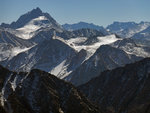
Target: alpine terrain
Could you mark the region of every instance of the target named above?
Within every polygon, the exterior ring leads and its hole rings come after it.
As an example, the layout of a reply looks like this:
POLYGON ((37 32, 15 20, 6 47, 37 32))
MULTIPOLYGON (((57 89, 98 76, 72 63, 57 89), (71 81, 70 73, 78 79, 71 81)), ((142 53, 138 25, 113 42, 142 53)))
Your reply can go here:
POLYGON ((93 79, 87 83, 78 87, 89 99, 97 103, 105 108, 109 111, 113 113, 149 113, 150 111, 150 86, 150 81, 149 83, 150 77, 150 58, 147 58, 142 60, 135 63, 129 64, 124 67, 120 67, 110 71, 106 71, 102 72, 99 76, 93 79))
POLYGON ((35 69, 36 70, 32 70, 28 73, 20 72, 21 73, 12 72, 0 66, 0 81, 1 79, 0 86, 1 90, 0 97, 0 113, 101 113, 101 109, 91 102, 71 84, 59 79, 53 75, 46 73, 46 72, 35 69))
POLYGON ((0 89, 0 113, 77 113, 110 113, 108 112, 117 113, 149 113, 149 86, 148 82, 149 78, 149 71, 150 43, 150 22, 143 22, 138 23, 132 22, 116 22, 106 27, 101 26, 91 23, 81 22, 73 24, 67 24, 61 25, 49 14, 44 12, 38 7, 22 15, 15 21, 9 24, 3 22, 0 26, 0 89))

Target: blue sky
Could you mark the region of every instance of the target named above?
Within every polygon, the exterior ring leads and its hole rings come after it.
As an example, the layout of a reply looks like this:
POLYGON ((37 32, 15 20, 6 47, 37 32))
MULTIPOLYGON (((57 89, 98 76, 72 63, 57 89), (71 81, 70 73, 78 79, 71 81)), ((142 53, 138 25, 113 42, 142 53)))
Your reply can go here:
POLYGON ((68 23, 76 23, 80 21, 82 21, 96 24, 105 26, 110 24, 114 22, 115 21, 124 21, 122 22, 131 21, 139 22, 142 21, 150 21, 150 0, 0 0, 0 23, 4 22, 7 23, 11 23, 12 21, 16 21, 19 17, 21 15, 33 9, 34 8, 39 7, 44 12, 48 12, 57 22, 61 24, 68 23))

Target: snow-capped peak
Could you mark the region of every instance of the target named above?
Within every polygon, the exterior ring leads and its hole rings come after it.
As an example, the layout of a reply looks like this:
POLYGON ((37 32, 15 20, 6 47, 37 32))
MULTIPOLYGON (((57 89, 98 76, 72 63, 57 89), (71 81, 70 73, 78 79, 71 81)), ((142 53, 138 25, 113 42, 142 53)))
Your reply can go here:
POLYGON ((17 36, 24 39, 30 39, 34 34, 34 32, 42 27, 45 27, 50 25, 43 22, 45 21, 45 22, 49 20, 44 16, 40 16, 30 21, 24 26, 15 30, 19 31, 20 32, 16 33, 16 37, 17 36))
POLYGON ((46 27, 57 29, 62 29, 61 25, 60 25, 47 13, 42 12, 40 8, 35 8, 37 9, 34 9, 21 16, 20 17, 16 22, 12 22, 11 24, 4 24, 4 23, 0 26, 6 28, 12 28, 7 30, 9 31, 9 32, 16 35, 17 36, 23 39, 29 39, 36 33, 34 32, 41 28, 48 28, 46 27))
POLYGON ((108 26, 107 28, 110 32, 115 33, 122 37, 126 38, 130 38, 131 37, 135 34, 140 32, 144 30, 150 26, 150 23, 148 22, 142 22, 138 23, 132 22, 114 22, 114 23, 108 26))

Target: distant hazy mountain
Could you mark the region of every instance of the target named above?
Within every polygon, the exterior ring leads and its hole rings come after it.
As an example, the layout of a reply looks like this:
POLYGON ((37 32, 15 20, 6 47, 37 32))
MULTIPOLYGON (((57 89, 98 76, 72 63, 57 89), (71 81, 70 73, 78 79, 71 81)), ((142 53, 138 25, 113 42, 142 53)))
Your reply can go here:
POLYGON ((129 64, 124 67, 117 68, 112 70, 103 72, 97 77, 85 84, 80 86, 79 89, 91 100, 97 103, 102 106, 108 110, 112 113, 126 113, 124 112, 131 113, 149 113, 150 111, 150 86, 150 59, 148 58, 147 58, 145 59, 132 64, 129 64))
POLYGON ((94 29, 101 31, 102 33, 106 35, 107 34, 109 34, 109 32, 107 32, 105 28, 101 26, 96 25, 92 23, 80 22, 79 23, 71 24, 66 24, 62 25, 63 28, 70 31, 81 29, 85 28, 94 29))
POLYGON ((148 27, 150 26, 150 22, 142 22, 138 23, 132 22, 115 22, 112 24, 107 26, 107 30, 108 30, 113 33, 115 33, 122 37, 127 38, 131 37, 135 34, 140 32, 144 30, 148 27))
POLYGON ((113 47, 118 48, 123 50, 127 53, 129 54, 133 54, 140 57, 147 58, 145 57, 150 57, 150 47, 149 46, 141 45, 136 43, 135 40, 134 40, 130 38, 126 38, 122 40, 119 40, 115 42, 112 44, 110 45, 113 47))
POLYGON ((142 31, 133 35, 132 38, 135 39, 141 40, 150 41, 150 26, 148 27, 142 31))

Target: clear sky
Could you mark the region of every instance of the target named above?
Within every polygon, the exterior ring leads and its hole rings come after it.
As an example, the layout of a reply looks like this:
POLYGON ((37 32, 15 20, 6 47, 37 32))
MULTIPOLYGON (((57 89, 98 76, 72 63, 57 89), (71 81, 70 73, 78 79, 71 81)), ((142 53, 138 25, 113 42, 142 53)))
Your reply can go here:
POLYGON ((12 21, 16 21, 19 17, 21 15, 33 9, 34 8, 38 7, 44 12, 48 12, 57 22, 61 24, 68 23, 76 23, 80 21, 82 21, 96 24, 105 26, 110 24, 114 22, 115 21, 124 21, 122 22, 131 21, 139 22, 142 21, 150 21, 150 0, 0 0, 0 23, 4 22, 7 23, 11 23, 12 21))

